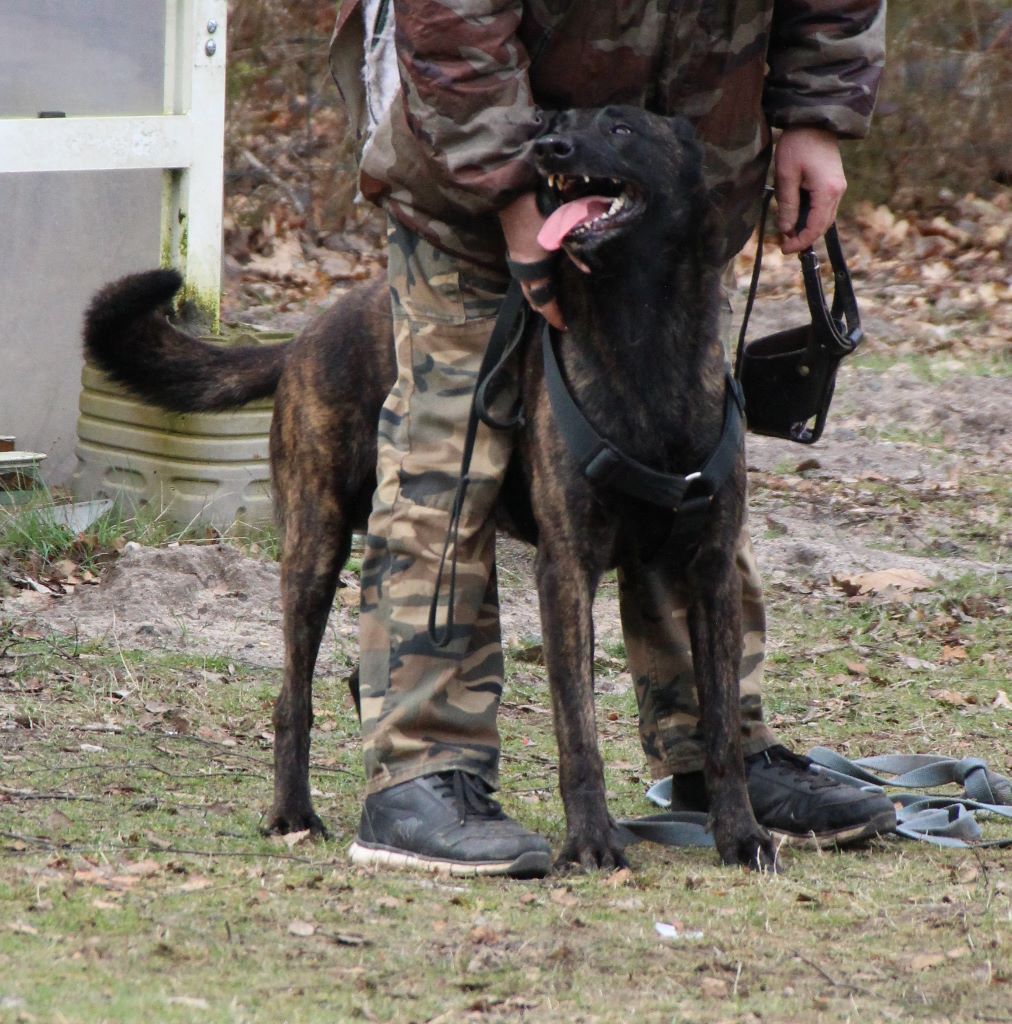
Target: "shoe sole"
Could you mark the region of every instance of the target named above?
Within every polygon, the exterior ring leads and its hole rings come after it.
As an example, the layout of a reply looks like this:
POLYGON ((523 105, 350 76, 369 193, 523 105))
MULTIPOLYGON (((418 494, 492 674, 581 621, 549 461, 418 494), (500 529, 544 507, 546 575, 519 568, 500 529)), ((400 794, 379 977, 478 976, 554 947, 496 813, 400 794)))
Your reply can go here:
POLYGON ((546 877, 551 868, 551 856, 546 852, 529 851, 509 861, 496 861, 474 862, 445 860, 378 846, 371 846, 356 840, 349 849, 348 856, 352 863, 359 866, 370 866, 402 871, 416 871, 451 877, 503 876, 519 879, 530 879, 546 877))
POLYGON ((849 846, 867 841, 877 836, 894 832, 896 827, 896 816, 891 810, 880 814, 867 821, 849 828, 822 833, 795 833, 769 826, 765 826, 778 843, 787 846, 818 849, 829 849, 849 846))

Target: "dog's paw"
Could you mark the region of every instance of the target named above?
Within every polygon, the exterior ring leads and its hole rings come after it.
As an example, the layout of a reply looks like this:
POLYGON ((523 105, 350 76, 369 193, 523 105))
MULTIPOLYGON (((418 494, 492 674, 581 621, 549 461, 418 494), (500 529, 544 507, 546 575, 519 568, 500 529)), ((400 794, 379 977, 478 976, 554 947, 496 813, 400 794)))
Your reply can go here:
POLYGON ((284 835, 301 832, 308 831, 313 838, 330 839, 330 834, 321 819, 310 808, 305 810, 272 809, 261 831, 266 835, 284 835))
POLYGON ((757 827, 743 834, 725 837, 716 837, 716 843, 722 862, 726 865, 738 865, 764 874, 780 874, 785 872, 779 856, 779 846, 764 828, 757 827))
POLYGON ((612 871, 629 866, 620 846, 606 839, 598 840, 567 839, 555 863, 555 871, 562 873, 578 870, 587 871, 612 871))

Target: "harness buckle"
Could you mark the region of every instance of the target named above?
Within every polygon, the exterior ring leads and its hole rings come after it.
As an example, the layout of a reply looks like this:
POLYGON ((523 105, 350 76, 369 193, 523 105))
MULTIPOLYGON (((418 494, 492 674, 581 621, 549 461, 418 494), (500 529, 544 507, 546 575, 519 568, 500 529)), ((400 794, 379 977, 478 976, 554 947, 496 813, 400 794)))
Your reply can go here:
POLYGON ((679 516, 692 515, 706 511, 712 503, 713 499, 713 494, 706 494, 684 500, 674 512, 679 516))
POLYGON ((604 444, 584 466, 584 476, 599 486, 607 486, 622 467, 621 462, 613 449, 604 444))
POLYGON ((703 471, 694 471, 683 478, 686 486, 683 497, 673 512, 680 516, 699 514, 707 510, 712 503, 714 494, 712 481, 704 478, 703 471), (694 486, 701 482, 703 486, 703 492, 689 496, 694 486))

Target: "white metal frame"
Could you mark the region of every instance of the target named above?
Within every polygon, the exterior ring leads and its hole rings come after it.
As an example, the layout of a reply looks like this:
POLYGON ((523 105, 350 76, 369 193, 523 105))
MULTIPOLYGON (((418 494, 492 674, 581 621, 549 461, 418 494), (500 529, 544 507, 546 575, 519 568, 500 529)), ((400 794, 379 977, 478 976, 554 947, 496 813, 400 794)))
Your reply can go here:
POLYGON ((227 0, 167 0, 163 115, 48 118, 0 118, 0 173, 163 169, 161 261, 179 267, 185 276, 187 293, 217 324, 221 279, 222 211, 227 0))

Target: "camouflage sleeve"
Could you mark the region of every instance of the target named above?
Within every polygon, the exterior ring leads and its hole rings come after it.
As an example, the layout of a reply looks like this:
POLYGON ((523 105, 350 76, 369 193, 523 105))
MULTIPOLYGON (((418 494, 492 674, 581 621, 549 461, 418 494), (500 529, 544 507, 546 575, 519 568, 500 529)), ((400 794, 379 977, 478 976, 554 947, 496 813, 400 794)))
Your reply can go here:
POLYGON ((445 177, 444 187, 458 198, 461 192, 474 199, 468 212, 479 214, 497 210, 534 183, 534 173, 524 158, 527 143, 539 129, 528 78, 528 54, 516 36, 523 7, 521 0, 394 0, 397 48, 406 114, 412 132, 445 177))
POLYGON ((776 127, 808 126, 826 128, 845 138, 863 137, 868 130, 884 62, 885 0, 775 0, 768 59, 769 70, 764 93, 764 105, 771 124, 776 127))

